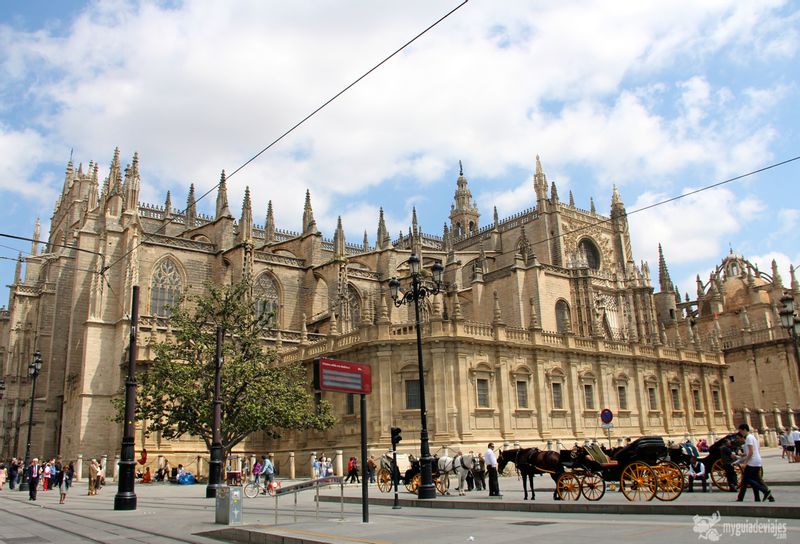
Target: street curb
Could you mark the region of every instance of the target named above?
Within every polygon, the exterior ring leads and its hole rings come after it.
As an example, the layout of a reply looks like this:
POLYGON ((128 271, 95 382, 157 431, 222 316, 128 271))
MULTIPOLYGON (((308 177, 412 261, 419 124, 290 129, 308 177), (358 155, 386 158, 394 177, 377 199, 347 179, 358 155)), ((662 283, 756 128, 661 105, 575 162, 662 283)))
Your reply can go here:
MULTIPOLYGON (((523 502, 491 501, 492 502, 455 501, 438 498, 434 500, 404 499, 400 498, 399 502, 401 506, 417 508, 430 508, 555 513, 574 514, 619 514, 688 516, 701 515, 708 516, 718 512, 723 516, 740 517, 753 517, 787 519, 800 519, 800 506, 775 505, 774 503, 758 504, 753 503, 731 504, 678 504, 655 501, 640 504, 576 503, 558 502, 554 503, 529 501, 523 502)), ((393 506, 393 498, 370 498, 369 503, 373 505, 393 506)), ((342 499, 338 497, 320 495, 320 502, 338 502, 342 499)), ((344 502, 351 504, 361 504, 361 497, 344 497, 344 502)))

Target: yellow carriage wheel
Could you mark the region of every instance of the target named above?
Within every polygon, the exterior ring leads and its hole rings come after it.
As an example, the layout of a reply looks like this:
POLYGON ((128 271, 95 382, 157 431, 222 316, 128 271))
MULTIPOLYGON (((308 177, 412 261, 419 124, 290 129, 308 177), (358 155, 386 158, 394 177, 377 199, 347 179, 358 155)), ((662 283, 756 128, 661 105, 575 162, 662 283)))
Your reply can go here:
POLYGON ((390 492, 393 484, 390 470, 385 468, 381 468, 377 474, 377 486, 380 491, 384 493, 390 492))
POLYGON ((581 479, 581 492, 586 499, 592 501, 600 500, 604 496, 606 489, 606 485, 601 474, 593 472, 589 472, 581 479))
POLYGON ((677 464, 669 461, 665 461, 653 467, 657 481, 656 498, 662 501, 668 502, 676 499, 681 495, 684 485, 684 479, 682 471, 677 464))
POLYGON ((655 473, 651 467, 645 463, 639 462, 634 462, 623 469, 620 479, 620 485, 623 493, 627 500, 632 501, 649 501, 654 498, 657 487, 657 481, 655 473))
POLYGON ((579 479, 571 473, 563 473, 558 479, 556 484, 557 488, 557 493, 561 500, 578 500, 581 494, 581 484, 579 479))

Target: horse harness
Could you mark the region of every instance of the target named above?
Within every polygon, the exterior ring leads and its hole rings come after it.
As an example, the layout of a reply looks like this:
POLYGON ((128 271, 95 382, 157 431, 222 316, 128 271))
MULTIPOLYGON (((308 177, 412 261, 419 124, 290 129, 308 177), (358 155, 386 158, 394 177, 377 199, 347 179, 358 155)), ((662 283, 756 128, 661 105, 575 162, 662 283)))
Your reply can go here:
POLYGON ((455 474, 457 472, 456 461, 457 459, 461 467, 466 470, 470 470, 464 462, 464 455, 459 455, 452 459, 452 467, 444 472, 451 473, 455 474))

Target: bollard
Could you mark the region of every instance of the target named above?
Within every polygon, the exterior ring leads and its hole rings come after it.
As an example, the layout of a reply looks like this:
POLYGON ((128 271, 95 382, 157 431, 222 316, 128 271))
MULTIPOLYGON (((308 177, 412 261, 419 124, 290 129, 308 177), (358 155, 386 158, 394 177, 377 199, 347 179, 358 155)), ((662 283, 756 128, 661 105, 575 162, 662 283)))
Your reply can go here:
POLYGON ((295 454, 295 453, 290 451, 289 456, 289 478, 293 480, 296 478, 295 454))
POLYGON ((78 454, 75 470, 75 481, 82 481, 83 461, 83 454, 78 454))
POLYGON ((335 476, 344 476, 343 467, 343 450, 335 450, 335 476))

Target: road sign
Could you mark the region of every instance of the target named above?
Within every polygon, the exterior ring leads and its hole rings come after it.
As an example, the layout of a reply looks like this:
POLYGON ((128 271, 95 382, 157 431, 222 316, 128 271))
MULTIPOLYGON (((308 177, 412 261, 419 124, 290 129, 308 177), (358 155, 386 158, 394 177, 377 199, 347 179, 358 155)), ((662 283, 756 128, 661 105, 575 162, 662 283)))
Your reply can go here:
POLYGON ((613 419, 613 413, 610 409, 606 408, 601 411, 600 417, 601 421, 605 424, 610 424, 613 419))
POLYGON ((613 423, 603 423, 601 426, 602 428, 607 429, 611 429, 614 427, 613 423))
POLYGON ((352 393, 370 394, 372 389, 370 365, 324 358, 315 359, 314 370, 314 389, 352 393))

